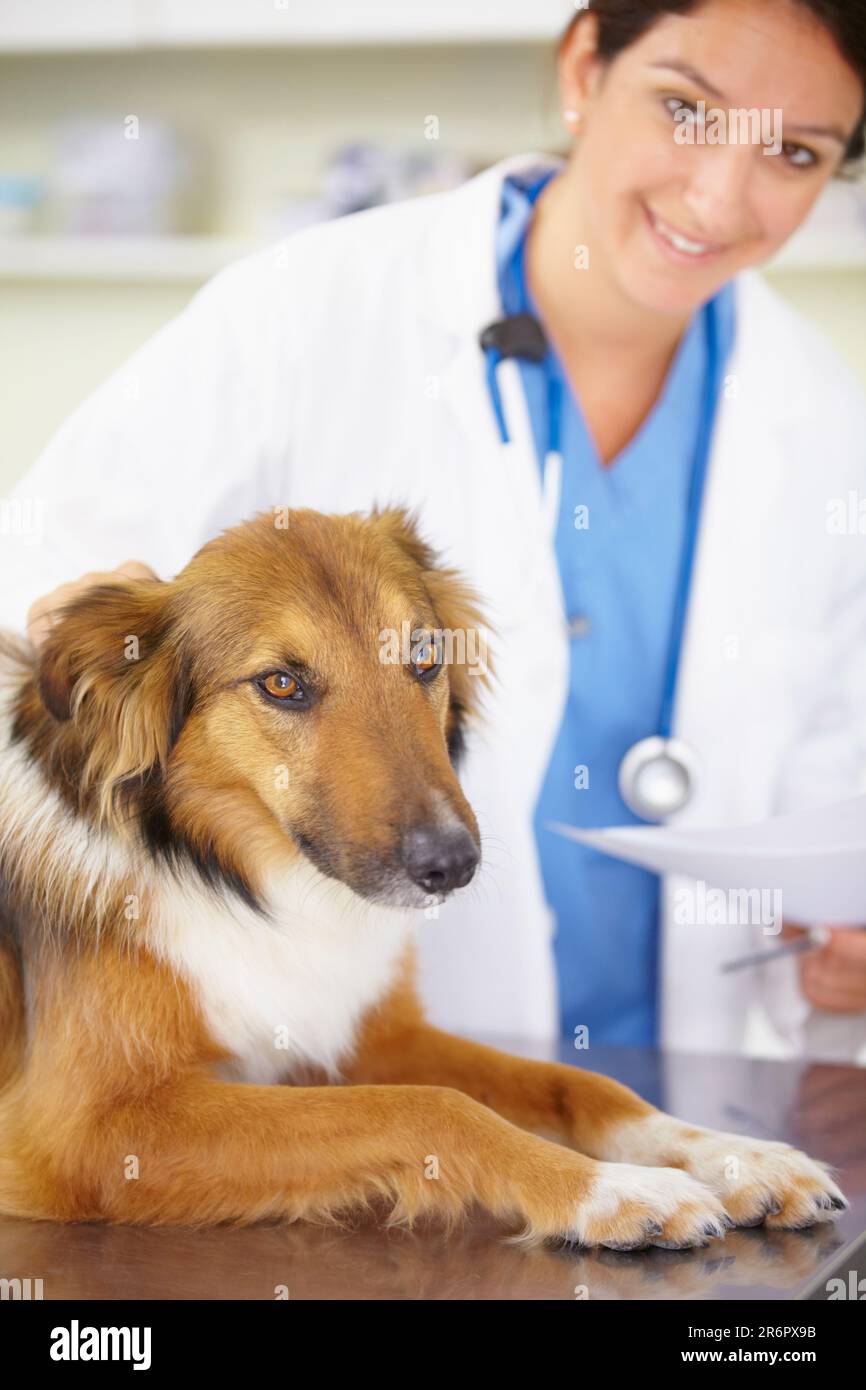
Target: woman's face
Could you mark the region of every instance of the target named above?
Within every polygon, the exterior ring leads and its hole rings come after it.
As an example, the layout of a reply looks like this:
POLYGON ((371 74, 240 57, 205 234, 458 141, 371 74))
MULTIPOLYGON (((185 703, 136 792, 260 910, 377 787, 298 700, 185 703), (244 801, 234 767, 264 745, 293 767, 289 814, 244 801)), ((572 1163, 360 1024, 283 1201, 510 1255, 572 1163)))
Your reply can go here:
POLYGON ((577 25, 560 59, 562 106, 582 112, 580 132, 566 175, 581 207, 592 265, 600 257, 626 297, 646 308, 680 314, 702 303, 735 273, 770 257, 799 227, 840 162, 863 108, 863 87, 827 32, 807 12, 786 0, 710 0, 697 11, 665 16, 605 69, 594 56, 595 18, 590 14, 577 25), (696 116, 705 102, 705 124, 696 116), (732 118, 737 111, 755 115, 732 118))

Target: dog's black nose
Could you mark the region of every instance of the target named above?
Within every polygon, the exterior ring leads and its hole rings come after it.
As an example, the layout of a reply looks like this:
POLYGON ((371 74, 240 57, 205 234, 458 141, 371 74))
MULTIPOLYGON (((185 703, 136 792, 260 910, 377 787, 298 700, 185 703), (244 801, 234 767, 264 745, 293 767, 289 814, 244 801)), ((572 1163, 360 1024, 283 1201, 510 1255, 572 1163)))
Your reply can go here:
POLYGON ((428 893, 445 893, 469 883, 479 862, 479 852, 469 832, 464 827, 449 830, 416 828, 405 833, 402 846, 402 858, 409 877, 428 893))

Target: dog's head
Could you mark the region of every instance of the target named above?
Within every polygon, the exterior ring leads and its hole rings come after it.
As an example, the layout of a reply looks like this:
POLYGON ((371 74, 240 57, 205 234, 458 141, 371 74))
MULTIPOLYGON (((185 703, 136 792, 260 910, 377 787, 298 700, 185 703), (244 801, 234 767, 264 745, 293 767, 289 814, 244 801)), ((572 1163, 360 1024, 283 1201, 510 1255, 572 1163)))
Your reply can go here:
POLYGON ((455 774, 466 722, 475 715, 486 676, 486 642, 474 596, 454 571, 444 568, 401 509, 341 517, 277 509, 211 540, 173 581, 125 580, 89 589, 68 605, 40 655, 38 687, 43 702, 81 750, 78 799, 104 822, 139 825, 152 851, 191 860, 210 881, 230 886, 254 903, 266 875, 300 854, 366 899, 418 907, 470 882, 480 857, 478 827, 455 774))

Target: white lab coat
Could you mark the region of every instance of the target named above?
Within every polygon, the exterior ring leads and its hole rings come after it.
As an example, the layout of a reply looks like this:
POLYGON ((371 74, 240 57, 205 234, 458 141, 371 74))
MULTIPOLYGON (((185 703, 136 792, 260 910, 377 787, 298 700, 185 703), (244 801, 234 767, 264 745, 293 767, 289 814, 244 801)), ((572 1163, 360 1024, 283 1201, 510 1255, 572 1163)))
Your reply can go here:
MULTIPOLYGON (((30 601, 62 581, 136 557, 170 577, 214 533, 264 507, 289 503, 342 512, 398 501, 417 507, 424 532, 486 595, 498 675, 484 729, 472 739, 463 780, 485 836, 485 865, 477 882, 419 929, 422 989, 434 1021, 457 1030, 548 1039, 557 1031, 550 915, 544 903, 530 817, 565 699, 568 640, 546 506, 516 366, 503 363, 500 379, 512 443, 501 445, 486 387, 478 332, 499 315, 493 235, 503 174, 543 158, 527 156, 497 164, 459 189, 311 228, 226 270, 72 415, 14 491, 25 525, 7 524, 0 548, 0 623, 21 629, 30 601)), ((854 378, 827 343, 752 271, 737 278, 738 337, 714 436, 681 670, 674 729, 699 751, 706 769, 701 792, 679 820, 691 826, 748 822, 797 806, 866 790, 866 541, 827 530, 828 504, 866 489, 866 404, 854 378)), ((866 1015, 820 1018, 800 998, 793 960, 732 976, 719 975, 718 962, 768 944, 757 927, 677 927, 668 879, 663 898, 663 1041, 680 1049, 866 1057, 866 1015)))

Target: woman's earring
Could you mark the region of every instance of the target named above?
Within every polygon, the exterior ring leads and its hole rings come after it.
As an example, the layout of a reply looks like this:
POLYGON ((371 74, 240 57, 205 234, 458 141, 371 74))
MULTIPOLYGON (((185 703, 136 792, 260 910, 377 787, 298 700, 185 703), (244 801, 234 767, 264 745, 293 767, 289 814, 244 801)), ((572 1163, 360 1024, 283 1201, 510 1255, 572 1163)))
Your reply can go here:
POLYGON ((576 129, 580 125, 581 117, 581 112, 574 110, 564 110, 562 114, 566 123, 576 129))

